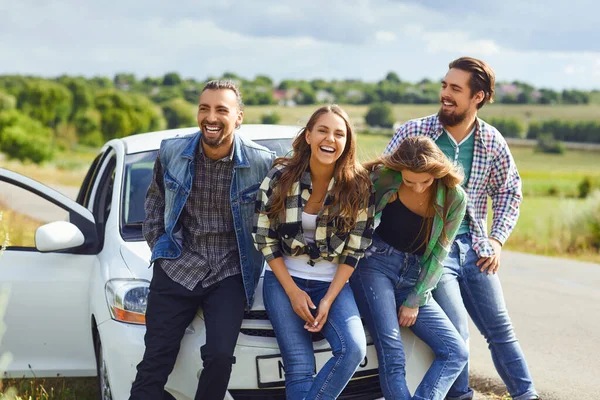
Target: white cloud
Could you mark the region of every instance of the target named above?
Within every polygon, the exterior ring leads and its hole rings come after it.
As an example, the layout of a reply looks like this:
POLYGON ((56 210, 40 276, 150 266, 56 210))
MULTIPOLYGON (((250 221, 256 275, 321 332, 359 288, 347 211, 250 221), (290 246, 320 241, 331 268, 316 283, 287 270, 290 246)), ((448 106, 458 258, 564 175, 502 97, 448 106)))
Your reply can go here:
POLYGON ((570 65, 565 66, 564 70, 565 74, 570 75, 574 74, 576 71, 576 67, 572 64, 568 64, 570 65))
POLYGON ((396 40, 396 36, 393 32, 385 31, 377 31, 375 35, 376 40, 377 40, 381 42, 392 42, 396 40))
POLYGON ((197 0, 181 0, 177 7, 168 7, 158 0, 150 0, 136 8, 123 6, 122 0, 106 0, 102 2, 86 2, 73 6, 75 0, 59 0, 39 6, 35 0, 0 1, 0 53, 2 57, 0 72, 55 76, 63 73, 112 76, 118 72, 134 72, 138 77, 159 76, 169 71, 176 71, 187 77, 202 79, 229 71, 249 78, 257 74, 268 74, 276 80, 291 78, 359 79, 373 81, 382 79, 388 71, 396 71, 403 80, 417 81, 423 78, 439 79, 445 73, 449 61, 459 56, 468 55, 483 58, 494 67, 499 81, 522 80, 538 86, 558 88, 569 87, 600 87, 600 51, 529 51, 516 49, 490 33, 504 21, 490 19, 478 20, 469 15, 460 21, 447 10, 383 0, 350 0, 351 5, 341 0, 307 0, 301 3, 276 3, 272 0, 257 0, 251 3, 205 1, 199 6, 197 0), (566 73, 565 67, 571 65, 573 73, 566 73), (481 29, 482 23, 490 29, 481 29))

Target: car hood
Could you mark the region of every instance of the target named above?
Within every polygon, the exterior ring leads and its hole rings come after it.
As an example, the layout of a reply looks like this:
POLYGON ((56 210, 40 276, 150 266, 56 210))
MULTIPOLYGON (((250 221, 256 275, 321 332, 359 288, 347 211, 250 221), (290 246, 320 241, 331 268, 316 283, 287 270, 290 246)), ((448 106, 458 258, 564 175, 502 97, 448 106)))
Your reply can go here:
MULTIPOLYGON (((122 244, 120 250, 121 255, 125 263, 133 276, 134 279, 145 279, 150 281, 152 277, 152 270, 149 266, 149 261, 151 257, 151 252, 149 247, 146 242, 142 241, 137 242, 127 242, 122 244)), ((255 292, 255 297, 252 311, 264 311, 263 292, 263 277, 262 273, 255 292)))
POLYGON ((120 253, 124 261, 131 273, 134 279, 145 279, 150 281, 152 277, 152 269, 149 268, 150 263, 151 253, 149 246, 145 241, 140 241, 138 242, 127 242, 122 244, 120 248, 120 253))

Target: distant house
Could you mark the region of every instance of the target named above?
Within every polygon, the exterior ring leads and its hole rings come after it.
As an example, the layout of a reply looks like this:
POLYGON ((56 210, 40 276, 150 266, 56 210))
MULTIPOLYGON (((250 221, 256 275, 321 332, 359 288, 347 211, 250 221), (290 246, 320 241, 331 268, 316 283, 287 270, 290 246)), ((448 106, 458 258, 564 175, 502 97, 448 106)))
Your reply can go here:
POLYGON ((335 96, 331 93, 325 90, 318 90, 315 95, 316 101, 319 103, 331 103, 335 102, 335 96))
POLYGON ((346 91, 345 95, 347 98, 348 99, 357 102, 357 101, 361 101, 364 97, 364 93, 362 91, 355 89, 351 89, 347 91, 346 91))
POLYGON ((292 99, 298 94, 298 90, 294 88, 284 90, 273 90, 273 97, 278 104, 282 106, 292 107, 296 106, 296 102, 292 99))
POLYGON ((511 83, 503 83, 496 86, 496 96, 500 99, 503 97, 508 95, 517 96, 521 93, 522 89, 520 88, 516 85, 511 83))

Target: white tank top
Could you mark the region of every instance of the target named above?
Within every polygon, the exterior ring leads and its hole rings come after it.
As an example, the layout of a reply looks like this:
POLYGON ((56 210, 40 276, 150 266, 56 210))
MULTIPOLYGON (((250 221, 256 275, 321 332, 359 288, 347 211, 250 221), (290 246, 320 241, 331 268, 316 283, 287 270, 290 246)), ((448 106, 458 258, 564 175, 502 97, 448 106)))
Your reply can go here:
MULTIPOLYGON (((308 263, 310 259, 308 255, 292 256, 283 255, 283 260, 291 276, 303 279, 331 282, 333 279, 337 270, 337 264, 326 261, 319 261, 312 266, 308 263)), ((317 215, 308 214, 304 212, 302 214, 302 224, 305 240, 309 245, 315 242, 316 221, 317 215)), ((266 269, 271 270, 267 263, 266 269)))

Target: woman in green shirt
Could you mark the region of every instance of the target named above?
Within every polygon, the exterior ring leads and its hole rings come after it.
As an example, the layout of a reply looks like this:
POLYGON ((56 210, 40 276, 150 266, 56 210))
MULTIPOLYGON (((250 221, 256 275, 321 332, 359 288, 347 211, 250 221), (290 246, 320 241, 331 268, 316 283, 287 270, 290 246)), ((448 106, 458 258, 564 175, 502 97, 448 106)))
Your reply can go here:
POLYGON ((465 191, 458 185, 464 176, 446 157, 431 139, 421 136, 406 138, 393 154, 385 156, 367 164, 376 193, 376 214, 381 213, 381 221, 374 232, 373 241, 350 280, 361 314, 366 322, 377 349, 382 390, 386 399, 443 399, 468 360, 468 348, 452 324, 430 294, 442 275, 442 265, 465 214, 467 202, 465 191), (408 327, 433 350, 436 358, 411 398, 405 379, 405 357, 399 327, 408 327))

